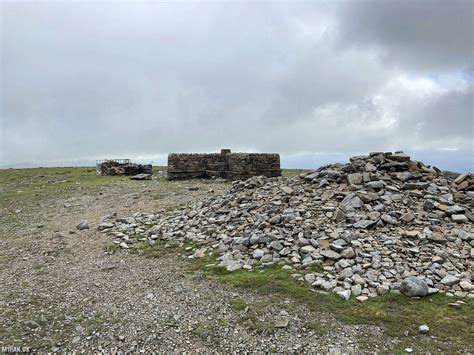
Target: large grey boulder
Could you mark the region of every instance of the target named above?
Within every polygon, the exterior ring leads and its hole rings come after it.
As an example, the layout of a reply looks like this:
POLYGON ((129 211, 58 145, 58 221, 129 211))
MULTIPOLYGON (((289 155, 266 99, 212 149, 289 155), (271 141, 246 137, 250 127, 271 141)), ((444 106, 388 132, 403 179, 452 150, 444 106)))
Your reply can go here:
POLYGON ((423 297, 428 295, 428 286, 426 282, 420 278, 414 276, 410 276, 403 280, 400 287, 400 291, 407 296, 412 297, 423 297))

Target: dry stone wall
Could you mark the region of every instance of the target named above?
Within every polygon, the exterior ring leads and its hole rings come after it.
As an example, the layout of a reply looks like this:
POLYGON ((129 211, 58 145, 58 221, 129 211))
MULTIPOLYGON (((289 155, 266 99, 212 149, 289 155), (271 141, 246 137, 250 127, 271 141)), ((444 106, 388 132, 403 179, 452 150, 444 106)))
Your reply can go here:
POLYGON ((223 149, 221 153, 205 154, 195 154, 173 153, 168 155, 168 179, 172 180, 202 178, 219 177, 233 180, 246 179, 253 176, 262 175, 268 177, 281 176, 280 162, 280 158, 279 154, 243 153, 232 153, 227 149, 223 149))

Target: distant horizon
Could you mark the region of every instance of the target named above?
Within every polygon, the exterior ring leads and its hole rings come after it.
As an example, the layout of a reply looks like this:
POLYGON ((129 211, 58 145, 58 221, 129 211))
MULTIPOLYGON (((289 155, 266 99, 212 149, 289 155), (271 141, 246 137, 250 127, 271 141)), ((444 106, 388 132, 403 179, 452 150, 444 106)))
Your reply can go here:
MULTIPOLYGON (((96 158, 67 160, 59 161, 23 162, 11 164, 0 165, 0 169, 23 169, 32 168, 77 167, 95 167, 97 160, 108 159, 129 159, 133 162, 141 164, 147 164, 151 163, 155 166, 167 166, 167 158, 168 154, 158 154, 154 156, 109 156, 96 158)), ((368 154, 370 152, 349 154, 341 153, 307 153, 289 154, 280 154, 281 166, 282 169, 296 169, 313 170, 325 165, 339 163, 348 163, 351 156, 368 154)), ((474 155, 468 155, 460 156, 459 152, 441 152, 433 158, 431 152, 410 152, 404 151, 411 156, 412 160, 418 161, 428 165, 434 166, 444 171, 448 171, 460 173, 466 173, 473 172, 474 162, 474 155)))

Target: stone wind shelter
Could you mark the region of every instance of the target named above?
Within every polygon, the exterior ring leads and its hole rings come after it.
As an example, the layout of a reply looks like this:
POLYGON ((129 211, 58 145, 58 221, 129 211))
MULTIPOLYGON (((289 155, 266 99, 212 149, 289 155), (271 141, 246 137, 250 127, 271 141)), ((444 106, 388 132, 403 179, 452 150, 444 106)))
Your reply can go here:
POLYGON ((168 179, 171 180, 219 177, 232 180, 246 179, 252 176, 256 176, 261 175, 269 177, 281 176, 280 159, 279 154, 256 153, 231 153, 231 149, 222 149, 220 153, 200 154, 172 153, 168 155, 168 179))

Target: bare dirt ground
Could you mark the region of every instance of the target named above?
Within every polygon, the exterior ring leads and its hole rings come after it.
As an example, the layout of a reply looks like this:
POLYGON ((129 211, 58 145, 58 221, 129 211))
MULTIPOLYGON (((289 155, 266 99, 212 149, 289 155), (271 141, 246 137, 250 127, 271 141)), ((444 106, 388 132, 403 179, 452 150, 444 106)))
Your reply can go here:
POLYGON ((99 350, 106 351, 218 351, 327 352, 332 350, 347 351, 392 351, 409 346, 416 339, 411 336, 402 339, 386 335, 383 326, 344 323, 331 313, 316 313, 290 298, 265 296, 253 291, 228 286, 189 267, 189 262, 178 253, 164 253, 156 259, 111 249, 112 239, 96 229, 105 218, 129 217, 136 212, 159 213, 207 196, 221 193, 230 187, 228 182, 206 181, 167 182, 161 172, 151 181, 132 181, 125 178, 95 177, 92 170, 62 169, 34 169, 29 171, 0 171, 0 282, 0 346, 7 351, 15 346, 43 351, 99 350), (75 227, 83 220, 89 221, 90 229, 80 231, 75 227), (278 319, 283 316, 289 320, 288 325, 278 329, 278 319), (189 187, 198 187, 194 192, 189 187))

